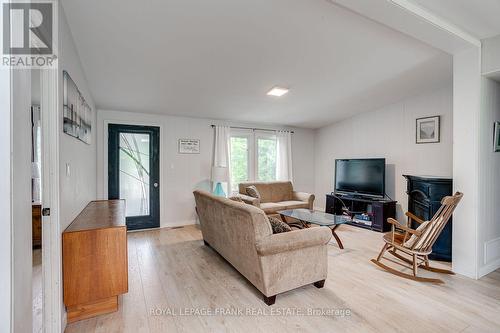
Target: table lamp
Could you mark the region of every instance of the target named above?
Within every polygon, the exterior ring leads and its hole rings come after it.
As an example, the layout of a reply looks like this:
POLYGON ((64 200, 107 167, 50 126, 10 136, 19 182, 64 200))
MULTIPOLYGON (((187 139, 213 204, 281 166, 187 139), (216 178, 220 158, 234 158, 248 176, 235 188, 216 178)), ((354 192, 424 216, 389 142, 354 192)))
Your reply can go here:
POLYGON ((213 194, 224 197, 226 196, 221 183, 223 182, 227 182, 228 176, 228 168, 226 167, 215 166, 213 167, 212 168, 212 181, 217 184, 216 185, 214 191, 213 189, 213 194))

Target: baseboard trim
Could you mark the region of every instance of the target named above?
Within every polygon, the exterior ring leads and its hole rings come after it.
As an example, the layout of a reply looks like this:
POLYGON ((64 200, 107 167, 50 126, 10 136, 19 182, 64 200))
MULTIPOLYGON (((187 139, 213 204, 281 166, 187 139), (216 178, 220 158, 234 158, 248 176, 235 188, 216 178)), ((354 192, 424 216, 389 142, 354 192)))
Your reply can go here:
POLYGON ((500 237, 493 239, 488 241, 484 243, 483 253, 484 257, 483 266, 479 268, 479 278, 486 275, 499 268, 500 268, 500 237))
POLYGON ((500 258, 498 258, 498 259, 491 263, 483 266, 479 268, 479 278, 480 278, 500 268, 500 258))
POLYGON ((172 222, 169 222, 165 224, 160 226, 161 229, 166 228, 171 228, 198 224, 197 219, 192 219, 194 220, 188 220, 172 222))

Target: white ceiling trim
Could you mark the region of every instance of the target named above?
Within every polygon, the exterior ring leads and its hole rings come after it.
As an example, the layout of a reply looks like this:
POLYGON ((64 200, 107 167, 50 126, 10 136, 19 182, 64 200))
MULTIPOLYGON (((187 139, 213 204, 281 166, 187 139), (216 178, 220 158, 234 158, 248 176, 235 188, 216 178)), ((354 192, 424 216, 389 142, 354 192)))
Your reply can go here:
POLYGON ((457 26, 421 7, 407 0, 388 0, 395 5, 421 18, 440 29, 444 30, 451 34, 452 34, 477 47, 481 47, 481 41, 477 38, 466 32, 457 26))
POLYGON ((463 50, 473 47, 481 47, 481 41, 447 20, 416 4, 408 0, 330 0, 331 2, 341 6, 393 29, 408 35, 449 54, 456 54, 463 50))

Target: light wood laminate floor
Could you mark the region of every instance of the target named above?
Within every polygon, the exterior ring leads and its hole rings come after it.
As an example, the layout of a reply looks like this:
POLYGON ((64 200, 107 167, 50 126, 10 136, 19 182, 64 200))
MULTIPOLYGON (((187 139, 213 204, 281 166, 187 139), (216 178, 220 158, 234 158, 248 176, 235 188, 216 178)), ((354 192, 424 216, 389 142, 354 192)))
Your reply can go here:
POLYGON ((334 241, 330 243, 328 251, 329 275, 324 289, 318 289, 311 285, 278 295, 275 306, 267 307, 262 301, 261 294, 234 269, 211 249, 203 245, 200 230, 195 226, 173 229, 162 229, 128 234, 129 246, 129 293, 122 296, 118 312, 67 325, 66 332, 262 332, 494 332, 500 332, 500 269, 477 281, 461 276, 438 275, 447 282, 443 285, 427 284, 403 279, 387 273, 369 262, 382 247, 382 234, 345 225, 337 229, 346 249, 340 250, 334 241), (326 311, 349 309, 350 315, 345 316, 324 315, 310 316, 289 314, 294 311, 307 314, 308 309, 320 309, 326 311), (186 315, 188 311, 215 311, 242 310, 244 315, 186 315), (163 310, 163 315, 154 315, 150 312, 155 309, 163 310), (248 310, 254 315, 245 315, 248 310))
POLYGON ((43 302, 42 293, 42 254, 41 249, 33 249, 32 260, 33 268, 32 273, 32 308, 33 318, 33 333, 38 333, 42 332, 42 320, 43 322, 42 313, 42 300, 43 302))

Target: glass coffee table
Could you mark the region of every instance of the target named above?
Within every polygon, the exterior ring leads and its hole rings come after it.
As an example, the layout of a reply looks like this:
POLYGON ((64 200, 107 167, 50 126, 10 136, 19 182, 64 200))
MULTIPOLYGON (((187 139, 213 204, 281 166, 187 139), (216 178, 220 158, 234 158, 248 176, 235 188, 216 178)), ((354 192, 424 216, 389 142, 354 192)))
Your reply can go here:
POLYGON ((335 231, 339 226, 348 222, 352 220, 349 216, 339 215, 335 215, 323 212, 306 209, 300 208, 302 209, 294 209, 278 211, 277 213, 280 214, 282 220, 291 226, 301 228, 309 228, 311 224, 322 226, 326 226, 330 228, 335 239, 340 249, 344 249, 343 245, 339 237, 335 231), (297 220, 297 222, 288 223, 285 218, 288 217, 297 220))

